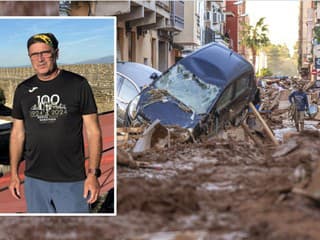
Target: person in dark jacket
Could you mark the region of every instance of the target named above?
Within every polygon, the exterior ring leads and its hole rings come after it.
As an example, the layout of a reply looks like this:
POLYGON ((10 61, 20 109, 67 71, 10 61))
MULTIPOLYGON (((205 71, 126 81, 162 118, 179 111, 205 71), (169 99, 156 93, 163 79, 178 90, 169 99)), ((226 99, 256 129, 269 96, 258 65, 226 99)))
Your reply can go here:
POLYGON ((306 109, 308 112, 309 107, 307 95, 303 90, 303 86, 299 84, 297 90, 292 92, 289 96, 289 102, 294 105, 294 109, 293 120, 294 118, 296 128, 298 132, 304 130, 304 116, 306 109))

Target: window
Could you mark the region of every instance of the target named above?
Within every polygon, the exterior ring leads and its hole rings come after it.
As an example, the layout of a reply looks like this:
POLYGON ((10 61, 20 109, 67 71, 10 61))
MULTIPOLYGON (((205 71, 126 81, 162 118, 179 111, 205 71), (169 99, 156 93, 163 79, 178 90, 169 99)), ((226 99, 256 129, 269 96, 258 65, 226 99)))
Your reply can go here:
POLYGON ((217 104, 217 110, 219 111, 228 106, 232 100, 233 99, 235 84, 233 84, 229 86, 222 94, 222 95, 219 100, 217 104))
POLYGON ((189 71, 186 67, 180 64, 176 64, 176 65, 163 75, 155 82, 155 86, 160 89, 165 90, 184 104, 193 110, 196 114, 202 114, 206 113, 213 102, 218 95, 220 88, 215 85, 207 83, 202 80, 194 74, 189 71))
POLYGON ((250 78, 250 76, 248 75, 244 75, 246 76, 243 76, 236 81, 236 92, 235 97, 239 96, 240 95, 247 90, 250 78))
POLYGON ((122 82, 122 86, 121 84, 118 96, 120 100, 125 102, 128 103, 139 93, 138 89, 135 86, 130 80, 121 75, 117 74, 117 82, 123 81, 122 82))

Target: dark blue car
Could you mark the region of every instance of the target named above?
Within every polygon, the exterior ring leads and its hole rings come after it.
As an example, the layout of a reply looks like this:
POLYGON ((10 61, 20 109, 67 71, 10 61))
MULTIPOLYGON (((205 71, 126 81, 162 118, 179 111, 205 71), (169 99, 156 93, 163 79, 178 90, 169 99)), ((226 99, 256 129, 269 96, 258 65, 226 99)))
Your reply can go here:
POLYGON ((4 120, 0 118, 0 164, 8 165, 10 164, 9 155, 9 143, 10 133, 12 125, 11 121, 4 120))
POLYGON ((148 87, 141 92, 137 97, 133 99, 128 107, 126 118, 128 125, 135 126, 145 123, 151 123, 159 118, 161 124, 165 126, 178 126, 187 129, 192 137, 198 137, 203 134, 208 135, 215 134, 220 130, 230 124, 237 125, 243 120, 246 114, 248 105, 254 98, 256 87, 253 67, 247 60, 235 52, 217 43, 211 43, 203 47, 179 61, 165 72, 148 87))

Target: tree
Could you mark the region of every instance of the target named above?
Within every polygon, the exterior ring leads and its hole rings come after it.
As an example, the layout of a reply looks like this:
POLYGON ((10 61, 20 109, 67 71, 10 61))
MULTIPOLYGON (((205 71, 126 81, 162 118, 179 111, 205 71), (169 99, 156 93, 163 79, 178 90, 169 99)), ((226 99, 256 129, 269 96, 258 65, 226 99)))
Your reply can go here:
POLYGON ((272 76, 273 75, 272 71, 268 68, 264 68, 260 69, 260 70, 257 76, 257 77, 261 77, 272 76))
POLYGON ((290 56, 290 53, 288 47, 284 44, 271 44, 266 47, 263 50, 267 55, 268 62, 267 63, 268 68, 276 75, 290 75, 292 76, 297 75, 297 53, 293 54, 293 56, 290 56))
POLYGON ((294 46, 294 51, 293 56, 292 56, 295 61, 296 61, 296 65, 299 66, 301 66, 302 62, 300 57, 299 56, 299 42, 297 41, 294 46))
POLYGON ((240 32, 241 40, 243 45, 247 47, 251 50, 253 59, 253 66, 255 66, 256 61, 256 57, 260 49, 270 44, 270 40, 267 34, 268 34, 268 27, 269 26, 264 23, 265 18, 263 17, 259 19, 257 23, 253 26, 245 22, 242 23, 242 29, 240 32))

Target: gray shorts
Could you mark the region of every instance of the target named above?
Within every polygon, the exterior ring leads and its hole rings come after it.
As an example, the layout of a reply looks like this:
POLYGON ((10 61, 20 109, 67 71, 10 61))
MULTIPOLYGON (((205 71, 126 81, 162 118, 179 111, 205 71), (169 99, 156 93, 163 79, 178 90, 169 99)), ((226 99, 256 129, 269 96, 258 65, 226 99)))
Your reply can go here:
POLYGON ((84 186, 84 181, 70 182, 50 182, 42 180, 29 177, 25 176, 25 194, 27 205, 27 212, 30 213, 89 213, 89 206, 87 202, 87 199, 83 198, 84 186))
POLYGON ((304 119, 305 111, 298 111, 297 109, 295 116, 295 122, 296 124, 301 123, 305 122, 304 121, 304 119))

